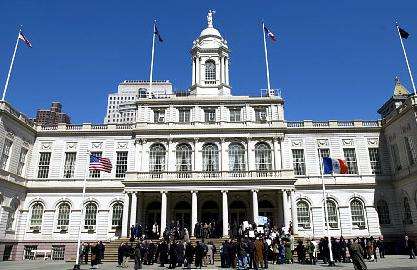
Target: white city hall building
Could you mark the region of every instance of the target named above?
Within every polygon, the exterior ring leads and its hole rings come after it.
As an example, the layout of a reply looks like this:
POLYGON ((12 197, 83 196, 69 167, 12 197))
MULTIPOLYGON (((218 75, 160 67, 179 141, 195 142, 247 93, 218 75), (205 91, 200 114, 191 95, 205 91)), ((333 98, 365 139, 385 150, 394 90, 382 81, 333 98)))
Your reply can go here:
POLYGON ((348 175, 324 175, 328 198, 328 219, 331 235, 336 237, 375 236, 384 235, 387 240, 399 240, 406 234, 416 237, 416 176, 417 168, 416 143, 417 139, 416 100, 397 80, 394 94, 379 111, 382 116, 382 121, 286 121, 284 117, 284 99, 272 93, 264 97, 232 96, 229 75, 229 46, 210 20, 207 26, 192 45, 192 84, 187 95, 171 93, 154 98, 148 94, 134 99, 136 122, 131 124, 114 123, 69 125, 65 124, 49 127, 36 126, 6 102, 0 102, 0 259, 21 260, 30 257, 30 250, 53 250, 53 259, 68 259, 75 256, 79 226, 82 222, 81 241, 110 241, 118 237, 128 237, 130 225, 140 223, 144 228, 158 222, 161 233, 172 220, 180 221, 192 233, 196 222, 219 221, 223 238, 229 237, 231 228, 245 220, 256 221, 258 216, 267 216, 273 226, 292 228, 296 236, 320 238, 326 235, 322 195, 322 181, 320 171, 320 155, 346 159, 349 171, 348 175), (109 158, 114 166, 111 173, 88 171, 89 153, 109 158), (85 174, 87 179, 86 195, 83 200, 82 190, 85 174))

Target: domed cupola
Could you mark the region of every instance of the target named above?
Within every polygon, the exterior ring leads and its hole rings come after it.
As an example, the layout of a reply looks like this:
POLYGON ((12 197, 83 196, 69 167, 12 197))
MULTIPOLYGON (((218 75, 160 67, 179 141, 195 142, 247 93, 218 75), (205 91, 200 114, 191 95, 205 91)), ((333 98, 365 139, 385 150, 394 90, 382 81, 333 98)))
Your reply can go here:
POLYGON ((226 41, 217 29, 213 27, 213 17, 214 11, 209 10, 207 17, 207 27, 201 32, 199 37, 193 42, 193 46, 191 50, 193 71, 192 78, 191 94, 200 95, 230 95, 229 76, 229 49, 226 41))

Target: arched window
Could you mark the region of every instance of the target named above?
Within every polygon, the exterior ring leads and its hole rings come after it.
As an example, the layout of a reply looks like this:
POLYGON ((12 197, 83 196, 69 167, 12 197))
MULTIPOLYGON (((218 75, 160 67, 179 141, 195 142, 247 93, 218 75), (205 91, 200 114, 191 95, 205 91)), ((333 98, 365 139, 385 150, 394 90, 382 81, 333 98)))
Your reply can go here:
POLYGON ((272 169, 272 164, 271 149, 269 145, 265 143, 257 143, 255 147, 255 160, 256 170, 261 171, 267 171, 272 169))
POLYGON ((329 223, 329 227, 332 228, 339 228, 338 211, 336 202, 330 199, 328 199, 327 202, 327 212, 329 223))
POLYGON ((13 228, 15 217, 16 211, 19 205, 19 201, 15 198, 14 197, 10 203, 10 207, 7 215, 6 230, 12 230, 13 228))
POLYGON ((150 158, 149 163, 151 172, 160 172, 165 171, 165 166, 166 160, 165 162, 166 155, 166 151, 165 147, 161 144, 155 144, 151 146, 150 151, 150 158))
POLYGON ((58 219, 57 223, 58 229, 60 229, 62 230, 66 228, 61 226, 68 226, 69 224, 70 211, 70 207, 69 203, 65 202, 64 202, 60 204, 58 208, 58 219))
POLYGON ((379 219, 379 223, 382 225, 386 224, 390 224, 390 217, 389 208, 387 202, 384 200, 379 200, 377 203, 377 210, 379 219))
POLYGON ((205 63, 205 83, 208 84, 215 84, 216 82, 216 63, 212 60, 207 60, 205 63))
POLYGON ((120 202, 116 202, 118 203, 113 204, 112 211, 112 227, 115 228, 120 227, 122 224, 123 208, 123 204, 120 202))
POLYGON ((84 228, 88 230, 94 230, 94 228, 96 225, 97 210, 97 206, 95 203, 91 202, 89 202, 85 207, 85 219, 84 228))
POLYGON ((202 151, 203 161, 203 171, 208 172, 217 172, 219 169, 219 163, 218 148, 214 143, 204 144, 202 151))
POLYGON ((413 223, 409 201, 408 197, 404 197, 403 201, 404 217, 404 223, 407 224, 413 224, 413 223))
POLYGON ((311 227, 310 213, 310 209, 308 203, 305 201, 302 200, 297 203, 297 210, 298 226, 306 229, 311 227))
POLYGON ((32 207, 31 217, 30 224, 31 229, 35 230, 39 230, 41 225, 42 225, 43 210, 44 210, 43 206, 41 203, 37 202, 32 207))
POLYGON ((355 226, 359 228, 365 228, 365 220, 364 209, 362 201, 361 201, 357 199, 353 199, 350 204, 351 209, 352 225, 353 226, 355 226))
POLYGON ((243 145, 239 143, 233 143, 229 145, 229 150, 228 148, 229 154, 229 171, 237 172, 238 171, 245 171, 245 159, 246 153, 245 149, 243 145))
MULTIPOLYGON (((192 150, 190 145, 186 144, 178 144, 176 148, 176 153, 177 171, 180 172, 188 172, 192 171, 192 150)), ((179 176, 182 177, 186 177, 190 174, 184 174, 180 173, 179 176)))

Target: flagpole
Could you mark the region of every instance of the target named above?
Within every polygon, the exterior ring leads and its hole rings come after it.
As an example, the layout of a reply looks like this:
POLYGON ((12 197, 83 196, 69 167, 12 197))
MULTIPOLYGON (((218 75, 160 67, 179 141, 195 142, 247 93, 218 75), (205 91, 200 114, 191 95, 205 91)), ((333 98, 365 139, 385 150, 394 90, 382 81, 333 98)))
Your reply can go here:
POLYGON ((403 52, 406 63, 408 70, 411 81, 413 87, 414 95, 416 95, 416 89, 410 66, 407 55, 405 47, 403 43, 403 41, 400 32, 398 22, 396 22, 396 26, 399 37, 403 52))
POLYGON ((8 86, 10 77, 11 75, 12 70, 14 63, 14 61, 16 54, 19 42, 19 38, 21 31, 21 29, 19 29, 18 35, 16 40, 16 44, 15 45, 13 54, 10 65, 7 77, 4 88, 1 101, 4 101, 8 86))
POLYGON ((270 84, 269 68, 268 59, 268 54, 266 42, 265 27, 264 22, 262 22, 262 27, 263 37, 264 45, 265 61, 266 65, 267 83, 267 90, 268 90, 267 94, 269 95, 269 90, 271 89, 270 84))
POLYGON ((81 235, 83 221, 84 211, 84 204, 86 189, 87 172, 89 172, 90 155, 90 151, 87 151, 87 160, 84 174, 83 189, 82 193, 81 210, 81 214, 79 223, 79 227, 77 245, 77 249, 76 262, 73 268, 73 270, 79 270, 80 268, 80 264, 79 259, 80 255, 81 235))
POLYGON ((149 92, 152 93, 152 89, 153 71, 154 58, 155 40, 156 24, 156 20, 154 20, 153 29, 152 47, 151 58, 150 74, 149 87, 149 92))
POLYGON ((332 249, 332 245, 330 236, 329 225, 328 215, 327 204, 327 200, 326 191, 325 187, 324 174, 323 157, 322 157, 319 152, 320 162, 320 170, 322 183, 322 187, 324 206, 325 220, 327 237, 328 239, 329 257, 330 263, 329 261, 329 266, 334 266, 333 254, 332 249))

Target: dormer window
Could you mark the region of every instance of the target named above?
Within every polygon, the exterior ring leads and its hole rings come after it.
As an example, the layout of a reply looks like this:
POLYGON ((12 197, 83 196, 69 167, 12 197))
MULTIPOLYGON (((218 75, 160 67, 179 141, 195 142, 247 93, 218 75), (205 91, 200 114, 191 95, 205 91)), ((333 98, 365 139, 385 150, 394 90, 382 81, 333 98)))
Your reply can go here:
POLYGON ((255 111, 255 121, 258 122, 263 123, 261 122, 266 122, 267 118, 267 112, 266 108, 256 108, 255 111))
POLYGON ((215 84, 216 82, 216 65, 214 61, 212 60, 207 60, 205 63, 205 84, 215 84))
POLYGON ((206 109, 205 111, 204 109, 205 117, 205 122, 208 123, 215 123, 216 119, 216 114, 215 109, 206 109))
POLYGON ((159 110, 154 110, 154 123, 164 123, 165 121, 165 110, 161 110, 157 109, 159 110))

